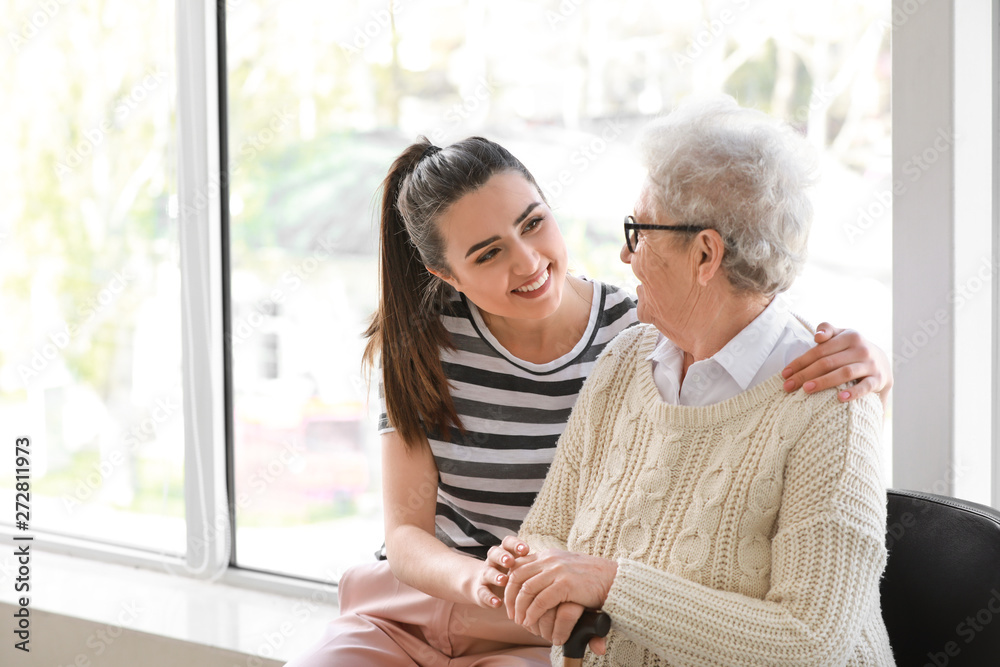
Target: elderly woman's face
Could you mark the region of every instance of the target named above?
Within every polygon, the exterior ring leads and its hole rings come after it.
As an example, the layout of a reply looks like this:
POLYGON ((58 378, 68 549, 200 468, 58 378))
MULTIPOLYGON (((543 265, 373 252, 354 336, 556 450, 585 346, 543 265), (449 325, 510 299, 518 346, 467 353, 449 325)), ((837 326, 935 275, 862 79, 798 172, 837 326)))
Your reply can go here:
MULTIPOLYGON (((622 244, 621 260, 629 265, 640 283, 637 289, 638 304, 637 313, 640 322, 650 323, 672 340, 679 341, 698 304, 700 292, 684 233, 665 230, 642 230, 634 253, 630 253, 627 246, 622 244)), ((673 225, 678 223, 663 216, 656 216, 652 198, 645 188, 635 206, 634 219, 641 224, 673 225)))

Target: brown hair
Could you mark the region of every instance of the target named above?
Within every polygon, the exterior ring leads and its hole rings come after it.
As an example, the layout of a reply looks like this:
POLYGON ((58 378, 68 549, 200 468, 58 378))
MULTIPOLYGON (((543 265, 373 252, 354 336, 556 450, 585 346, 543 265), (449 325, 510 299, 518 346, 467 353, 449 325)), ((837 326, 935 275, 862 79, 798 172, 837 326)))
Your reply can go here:
POLYGON ((424 136, 397 156, 381 186, 380 252, 379 267, 380 292, 378 308, 365 334, 368 340, 364 354, 364 363, 369 369, 380 354, 387 418, 409 448, 426 442, 426 432, 435 429, 443 432, 461 426, 440 360, 441 349, 454 347, 439 317, 451 287, 428 271, 427 267, 449 276, 451 272, 445 259, 445 244, 437 225, 437 218, 461 197, 482 187, 495 173, 518 172, 538 189, 537 183, 522 163, 503 147, 482 137, 471 137, 441 149, 433 145, 424 136))

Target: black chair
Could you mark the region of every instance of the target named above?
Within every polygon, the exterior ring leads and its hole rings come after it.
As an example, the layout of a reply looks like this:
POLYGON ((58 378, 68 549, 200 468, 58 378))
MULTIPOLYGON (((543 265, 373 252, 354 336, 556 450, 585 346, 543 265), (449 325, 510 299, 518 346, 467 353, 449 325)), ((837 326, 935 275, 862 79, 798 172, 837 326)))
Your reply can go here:
POLYGON ((881 584, 881 602, 883 615, 897 664, 906 667, 986 667, 1000 665, 1000 511, 975 503, 934 494, 889 489, 887 531, 888 562, 881 584))

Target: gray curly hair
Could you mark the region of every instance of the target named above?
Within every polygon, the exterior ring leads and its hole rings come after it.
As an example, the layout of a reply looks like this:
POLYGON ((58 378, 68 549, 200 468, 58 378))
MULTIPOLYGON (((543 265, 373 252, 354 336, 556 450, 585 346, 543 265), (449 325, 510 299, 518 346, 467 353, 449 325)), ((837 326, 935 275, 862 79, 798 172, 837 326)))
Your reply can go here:
POLYGON ((731 97, 721 96, 681 104, 670 114, 649 124, 641 133, 640 146, 648 173, 646 187, 657 215, 665 215, 680 224, 701 225, 715 229, 727 241, 722 266, 733 288, 772 296, 789 288, 805 262, 809 229, 813 211, 807 190, 815 181, 816 155, 805 139, 791 128, 759 111, 741 107, 731 97))

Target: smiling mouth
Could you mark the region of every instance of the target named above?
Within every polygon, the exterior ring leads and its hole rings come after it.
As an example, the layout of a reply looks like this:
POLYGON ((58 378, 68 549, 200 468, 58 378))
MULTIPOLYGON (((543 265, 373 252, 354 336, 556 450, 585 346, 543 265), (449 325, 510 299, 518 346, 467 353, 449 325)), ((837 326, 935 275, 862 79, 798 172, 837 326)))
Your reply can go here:
POLYGON ((543 274, 535 281, 527 285, 517 288, 512 291, 522 293, 535 291, 544 285, 548 280, 550 273, 547 267, 543 274))

